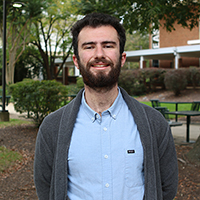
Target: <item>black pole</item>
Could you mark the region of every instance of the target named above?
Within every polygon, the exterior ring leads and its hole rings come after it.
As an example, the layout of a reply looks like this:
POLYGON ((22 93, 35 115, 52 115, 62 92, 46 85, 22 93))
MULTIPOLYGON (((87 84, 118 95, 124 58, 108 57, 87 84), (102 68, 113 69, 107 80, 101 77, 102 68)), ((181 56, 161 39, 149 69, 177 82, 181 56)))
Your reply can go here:
POLYGON ((3 60, 2 75, 2 112, 5 112, 5 108, 6 92, 6 62, 7 64, 6 57, 6 0, 3 0, 3 60))

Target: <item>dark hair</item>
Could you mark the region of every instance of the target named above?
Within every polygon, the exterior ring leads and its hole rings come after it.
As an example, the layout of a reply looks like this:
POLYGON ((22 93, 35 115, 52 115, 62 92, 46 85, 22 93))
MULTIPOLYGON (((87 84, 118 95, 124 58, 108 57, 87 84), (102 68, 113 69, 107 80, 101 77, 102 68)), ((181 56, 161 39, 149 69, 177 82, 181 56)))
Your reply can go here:
POLYGON ((80 32, 83 28, 87 26, 95 28, 102 26, 106 26, 109 25, 116 29, 117 32, 119 37, 120 47, 120 53, 121 55, 124 51, 124 48, 126 40, 125 30, 121 24, 120 23, 118 19, 114 17, 107 14, 99 13, 93 13, 86 15, 84 18, 76 22, 73 26, 71 30, 71 32, 73 37, 72 46, 73 44, 74 53, 78 59, 78 36, 80 32))

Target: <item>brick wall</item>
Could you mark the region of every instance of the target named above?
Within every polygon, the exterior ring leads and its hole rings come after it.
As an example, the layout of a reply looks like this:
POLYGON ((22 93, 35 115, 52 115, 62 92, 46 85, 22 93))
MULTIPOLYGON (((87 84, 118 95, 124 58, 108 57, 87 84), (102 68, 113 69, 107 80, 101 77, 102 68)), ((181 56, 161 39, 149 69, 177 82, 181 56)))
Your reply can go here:
MULTIPOLYGON (((181 27, 180 25, 176 24, 174 25, 176 30, 174 31, 169 32, 163 27, 160 28, 160 48, 164 47, 179 46, 183 46, 187 45, 187 41, 190 40, 195 40, 200 39, 199 36, 199 27, 196 27, 190 31, 190 29, 181 27)), ((162 22, 161 23, 162 25, 162 22)))
MULTIPOLYGON (((166 47, 179 46, 183 46, 188 45, 187 42, 189 40, 195 40, 200 39, 199 32, 199 27, 196 27, 191 30, 187 28, 183 28, 183 27, 177 24, 175 24, 174 27, 175 27, 175 31, 170 31, 172 32, 167 31, 164 27, 161 26, 160 31, 160 48, 166 47)), ((192 58, 182 57, 179 63, 180 64, 179 67, 187 67, 194 66, 199 67, 199 58, 192 58)), ((162 59, 159 63, 159 67, 164 68, 174 68, 174 61, 164 61, 162 59)), ((161 23, 162 25, 162 20, 161 23)))

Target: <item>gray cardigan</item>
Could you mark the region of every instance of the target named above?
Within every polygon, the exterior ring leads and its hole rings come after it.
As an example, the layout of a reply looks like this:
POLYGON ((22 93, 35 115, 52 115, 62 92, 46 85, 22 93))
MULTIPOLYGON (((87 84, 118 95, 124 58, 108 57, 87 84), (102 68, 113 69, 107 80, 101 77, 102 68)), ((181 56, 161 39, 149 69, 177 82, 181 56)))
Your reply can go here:
MULTIPOLYGON (((176 153, 173 139, 170 128, 167 122, 158 111, 150 107, 140 103, 126 93, 126 91, 120 88, 124 99, 128 106, 133 116, 139 131, 144 151, 144 164, 145 186, 145 193, 144 200, 172 200, 176 195, 178 183, 178 169, 176 153)), ((67 197, 68 179, 67 177, 68 173, 68 165, 67 160, 71 137, 74 125, 81 101, 81 98, 83 90, 81 90, 75 99, 65 106, 47 116, 44 120, 39 129, 36 142, 36 146, 34 166, 34 179, 39 200, 63 200, 70 199, 67 197)))

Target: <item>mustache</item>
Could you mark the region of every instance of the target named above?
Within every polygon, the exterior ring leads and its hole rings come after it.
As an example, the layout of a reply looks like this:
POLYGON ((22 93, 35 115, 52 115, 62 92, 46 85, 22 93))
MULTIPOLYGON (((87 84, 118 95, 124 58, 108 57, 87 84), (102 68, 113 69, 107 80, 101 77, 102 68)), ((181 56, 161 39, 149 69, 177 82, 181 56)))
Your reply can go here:
POLYGON ((87 66, 88 65, 89 66, 93 65, 97 63, 103 63, 108 65, 112 65, 114 64, 110 61, 106 59, 102 59, 104 58, 100 59, 96 59, 92 61, 88 62, 87 66))

